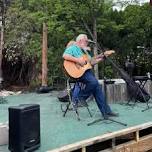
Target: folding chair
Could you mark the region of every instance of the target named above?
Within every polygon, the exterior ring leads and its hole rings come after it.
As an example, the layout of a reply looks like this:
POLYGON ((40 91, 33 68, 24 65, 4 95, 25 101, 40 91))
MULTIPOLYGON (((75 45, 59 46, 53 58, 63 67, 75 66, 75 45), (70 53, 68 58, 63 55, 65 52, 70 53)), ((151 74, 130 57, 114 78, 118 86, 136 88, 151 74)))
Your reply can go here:
MULTIPOLYGON (((88 112, 91 118, 92 116, 92 115, 88 106, 87 102, 83 100, 83 101, 78 100, 78 102, 74 102, 72 98, 72 89, 74 89, 75 85, 79 83, 81 83, 74 79, 72 79, 69 77, 68 79, 67 77, 66 86, 66 92, 67 90, 68 100, 66 97, 65 101, 66 100, 68 101, 66 102, 64 104, 66 103, 66 107, 64 111, 63 107, 63 102, 61 105, 61 109, 63 113, 63 117, 65 117, 68 111, 72 110, 76 115, 77 119, 80 120, 80 117, 78 112, 78 108, 81 106, 82 106, 86 107, 88 112)), ((79 85, 80 89, 82 89, 81 86, 82 88, 81 84, 79 85)))

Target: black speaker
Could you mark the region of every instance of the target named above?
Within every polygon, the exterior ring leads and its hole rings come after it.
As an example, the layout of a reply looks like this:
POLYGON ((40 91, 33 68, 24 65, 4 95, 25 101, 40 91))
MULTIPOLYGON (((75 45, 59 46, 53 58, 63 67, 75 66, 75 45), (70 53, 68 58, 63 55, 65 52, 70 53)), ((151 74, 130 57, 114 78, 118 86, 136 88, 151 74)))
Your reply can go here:
POLYGON ((37 104, 21 104, 23 105, 9 107, 9 147, 8 147, 11 152, 27 152, 32 151, 40 147, 40 106, 37 104))

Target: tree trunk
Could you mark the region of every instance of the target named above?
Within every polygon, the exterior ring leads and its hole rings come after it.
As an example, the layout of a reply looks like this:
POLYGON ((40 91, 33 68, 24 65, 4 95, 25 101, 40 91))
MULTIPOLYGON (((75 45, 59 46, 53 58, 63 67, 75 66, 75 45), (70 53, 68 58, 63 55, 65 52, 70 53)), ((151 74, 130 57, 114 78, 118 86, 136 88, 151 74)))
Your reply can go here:
POLYGON ((1 28, 1 32, 0 45, 0 83, 1 83, 3 79, 2 76, 2 63, 3 53, 2 55, 4 40, 3 42, 4 32, 3 24, 1 28))
MULTIPOLYGON (((96 24, 96 20, 94 17, 93 24, 93 33, 94 41, 97 42, 97 32, 96 24)), ((97 79, 99 78, 98 65, 97 63, 94 67, 94 69, 95 75, 97 79)), ((97 43, 94 45, 94 47, 93 52, 94 50, 94 55, 95 57, 98 53, 97 47, 97 43)))
POLYGON ((42 86, 47 86, 47 79, 48 81, 47 75, 48 71, 47 64, 47 27, 46 23, 43 23, 43 37, 42 52, 42 86))
POLYGON ((0 25, 1 29, 0 34, 0 86, 3 80, 2 73, 2 60, 3 56, 2 51, 3 53, 4 38, 4 5, 2 2, 2 5, 1 10, 2 8, 0 16, 1 18, 0 25))

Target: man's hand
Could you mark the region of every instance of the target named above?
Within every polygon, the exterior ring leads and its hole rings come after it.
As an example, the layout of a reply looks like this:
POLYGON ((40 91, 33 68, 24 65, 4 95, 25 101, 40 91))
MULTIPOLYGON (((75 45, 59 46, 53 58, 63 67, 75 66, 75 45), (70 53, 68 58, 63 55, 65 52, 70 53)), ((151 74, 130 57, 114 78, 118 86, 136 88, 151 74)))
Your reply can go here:
POLYGON ((91 61, 91 65, 95 65, 104 59, 101 57, 97 57, 99 58, 93 58, 91 61))
POLYGON ((83 65, 87 64, 87 60, 86 62, 83 57, 79 57, 81 58, 77 58, 77 63, 82 66, 85 66, 83 65))

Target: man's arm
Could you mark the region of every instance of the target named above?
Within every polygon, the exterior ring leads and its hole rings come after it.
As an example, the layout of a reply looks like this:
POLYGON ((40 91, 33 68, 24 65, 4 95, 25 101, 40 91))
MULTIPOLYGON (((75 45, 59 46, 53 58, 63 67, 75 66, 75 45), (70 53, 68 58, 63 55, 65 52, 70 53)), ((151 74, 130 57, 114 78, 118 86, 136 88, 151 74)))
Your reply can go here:
POLYGON ((91 60, 91 65, 93 65, 93 66, 100 62, 104 60, 104 57, 93 57, 91 60))
POLYGON ((67 54, 64 54, 63 57, 64 59, 70 61, 80 64, 82 66, 86 64, 86 61, 82 58, 84 57, 77 58, 67 54))
POLYGON ((72 56, 67 54, 64 54, 63 57, 65 60, 71 61, 77 63, 78 62, 78 58, 72 56))
POLYGON ((110 51, 105 51, 105 52, 98 55, 94 57, 93 58, 91 64, 94 65, 100 62, 100 61, 104 61, 102 60, 107 59, 105 58, 113 54, 114 53, 116 52, 113 50, 108 50, 110 51))

